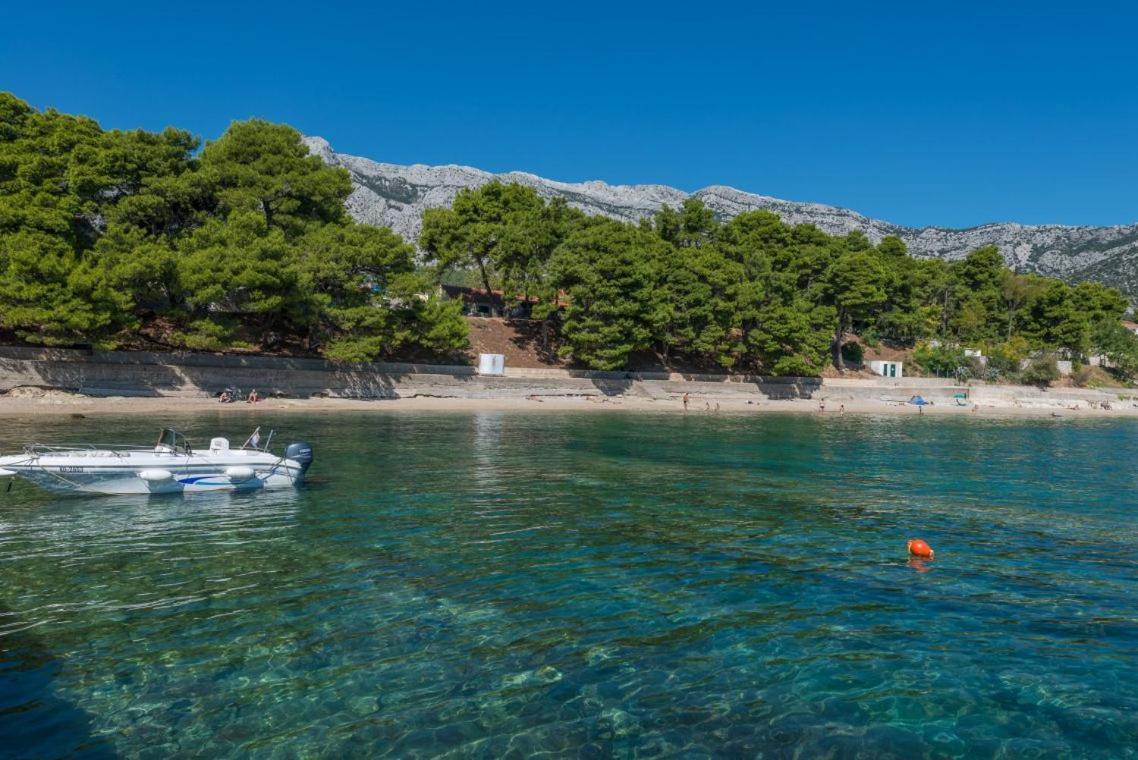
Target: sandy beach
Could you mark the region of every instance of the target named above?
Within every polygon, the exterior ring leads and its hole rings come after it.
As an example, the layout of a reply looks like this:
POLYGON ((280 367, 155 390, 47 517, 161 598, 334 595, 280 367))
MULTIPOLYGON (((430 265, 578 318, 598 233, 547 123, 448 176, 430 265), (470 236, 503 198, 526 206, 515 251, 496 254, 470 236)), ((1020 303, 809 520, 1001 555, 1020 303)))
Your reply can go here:
POLYGON ((791 413, 830 416, 853 415, 880 415, 945 417, 1103 418, 1138 417, 1138 409, 1133 402, 1118 403, 1109 410, 1078 403, 1065 406, 1018 405, 1006 402, 959 405, 938 403, 924 406, 922 411, 912 404, 880 400, 823 398, 781 400, 708 397, 692 394, 686 411, 680 394, 667 398, 646 398, 634 396, 533 396, 525 398, 483 398, 415 397, 393 399, 269 398, 254 404, 243 403, 223 404, 211 398, 179 397, 94 397, 48 390, 40 395, 0 396, 0 414, 5 416, 198 413, 205 412, 240 414, 251 412, 418 412, 433 411, 588 412, 621 411, 699 415, 714 414, 780 414, 791 413))

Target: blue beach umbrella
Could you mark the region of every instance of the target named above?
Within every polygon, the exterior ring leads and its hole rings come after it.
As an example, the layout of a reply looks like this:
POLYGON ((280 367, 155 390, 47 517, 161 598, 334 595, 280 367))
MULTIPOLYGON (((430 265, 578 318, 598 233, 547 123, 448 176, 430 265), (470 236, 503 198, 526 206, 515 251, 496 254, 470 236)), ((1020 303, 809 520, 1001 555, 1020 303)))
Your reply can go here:
POLYGON ((910 403, 914 405, 921 406, 925 405, 928 403, 923 397, 919 395, 915 395, 910 399, 910 403))

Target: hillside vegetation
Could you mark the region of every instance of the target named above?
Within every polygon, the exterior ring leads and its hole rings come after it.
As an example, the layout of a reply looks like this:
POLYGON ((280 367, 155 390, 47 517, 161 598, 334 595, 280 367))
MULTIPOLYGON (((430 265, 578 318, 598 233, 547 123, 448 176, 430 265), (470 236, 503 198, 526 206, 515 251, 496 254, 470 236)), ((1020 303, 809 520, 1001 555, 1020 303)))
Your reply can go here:
POLYGON ((444 351, 465 345, 465 325, 455 304, 415 295, 432 292, 414 266, 414 248, 388 230, 355 223, 344 212, 343 202, 352 189, 347 174, 309 155, 295 129, 256 120, 234 123, 221 138, 203 147, 187 131, 104 131, 93 119, 34 109, 11 95, 0 93, 0 326, 24 341, 46 345, 89 343, 106 347, 137 339, 140 332, 153 342, 204 351, 243 346, 265 349, 293 346, 345 360, 363 360, 412 348, 444 351))
POLYGON ((1104 353, 1122 373, 1138 368, 1138 340, 1119 323, 1128 303, 1119 291, 1094 282, 1071 286, 1057 279, 1010 272, 995 247, 982 247, 958 262, 910 258, 901 239, 888 236, 874 247, 861 232, 832 237, 809 225, 790 226, 768 211, 746 212, 723 224, 697 199, 686 199, 678 210, 667 208, 638 225, 582 214, 557 197, 547 202, 526 186, 492 183, 459 193, 452 208, 425 211, 420 244, 437 279, 458 270, 474 274, 484 288, 501 288, 507 300, 538 297, 532 316, 544 322, 542 334, 561 355, 593 368, 622 369, 636 352, 653 351, 666 361, 681 358, 685 364, 775 374, 818 374, 828 362, 840 369, 848 334, 856 331, 866 343, 911 348, 926 371, 947 374, 966 372, 1016 380, 1025 359, 1035 353, 1045 363, 1060 353, 1076 360, 1104 353), (962 349, 982 347, 991 360, 986 368, 971 367, 962 349))
POLYGON ((353 222, 343 208, 352 186, 348 174, 312 155, 295 129, 258 120, 235 122, 220 138, 204 145, 186 131, 103 130, 93 119, 34 109, 11 95, 0 93, 0 329, 10 338, 41 345, 154 345, 202 350, 236 349, 317 353, 342 363, 452 352, 468 346, 461 302, 442 299, 438 283, 461 275, 533 305, 534 332, 544 349, 578 365, 602 369, 626 368, 634 355, 653 352, 665 363, 773 374, 814 374, 854 353, 848 334, 910 348, 929 372, 964 366, 962 346, 983 347, 992 360, 985 372, 1013 376, 1029 354, 1108 355, 1119 372, 1138 370, 1138 341, 1118 323, 1128 303, 1118 290, 1098 284, 1069 285, 1047 277, 1013 274, 994 247, 983 247, 957 262, 914 259, 895 236, 874 245, 861 233, 831 236, 810 225, 788 225, 766 210, 743 213, 724 223, 695 197, 637 224, 586 215, 558 198, 547 200, 528 187, 494 182, 458 193, 452 207, 425 211, 418 249, 388 229, 353 222))

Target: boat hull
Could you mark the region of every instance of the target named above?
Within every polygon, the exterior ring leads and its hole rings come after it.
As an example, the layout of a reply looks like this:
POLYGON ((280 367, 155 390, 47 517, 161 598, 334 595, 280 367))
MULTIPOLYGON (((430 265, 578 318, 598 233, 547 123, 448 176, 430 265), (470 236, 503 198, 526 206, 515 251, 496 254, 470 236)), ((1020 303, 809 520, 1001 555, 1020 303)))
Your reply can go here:
POLYGON ((251 456, 231 457, 224 459, 196 456, 128 455, 71 457, 23 457, 19 455, 0 458, 0 476, 9 475, 21 478, 49 491, 64 494, 163 494, 220 491, 248 491, 294 487, 303 481, 304 468, 296 462, 250 451, 251 456))

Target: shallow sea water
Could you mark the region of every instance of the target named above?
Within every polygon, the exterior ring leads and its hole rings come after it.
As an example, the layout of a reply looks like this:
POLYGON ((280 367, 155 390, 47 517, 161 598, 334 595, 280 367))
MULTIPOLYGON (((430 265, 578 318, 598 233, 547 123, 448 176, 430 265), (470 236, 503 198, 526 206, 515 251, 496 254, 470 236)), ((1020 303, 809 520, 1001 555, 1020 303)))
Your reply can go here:
POLYGON ((0 431, 0 451, 29 441, 149 441, 157 424, 174 422, 199 442, 221 433, 241 441, 254 423, 277 428, 277 441, 310 440, 317 451, 309 485, 295 492, 179 497, 54 498, 21 484, 0 495, 0 756, 527 757, 543 752, 564 757, 1138 757, 1138 472, 1138 429, 1133 422, 947 420, 940 418, 518 413, 280 414, 230 410, 190 417, 8 420, 0 431), (938 551, 933 563, 908 562, 905 540, 923 537, 938 551))

